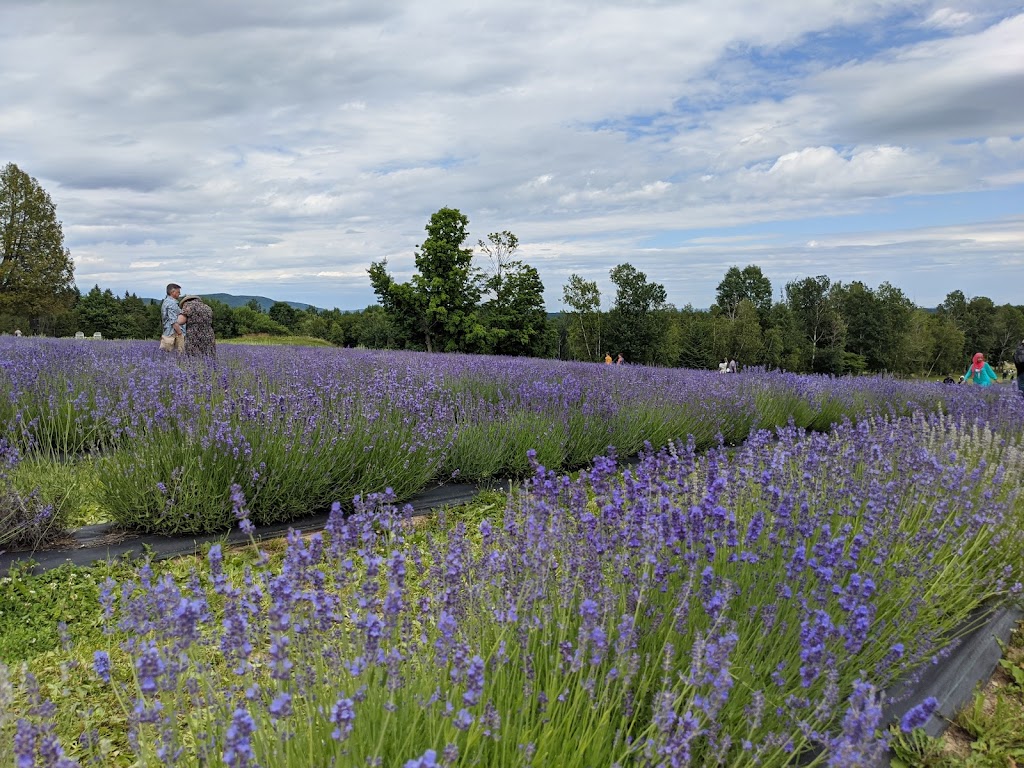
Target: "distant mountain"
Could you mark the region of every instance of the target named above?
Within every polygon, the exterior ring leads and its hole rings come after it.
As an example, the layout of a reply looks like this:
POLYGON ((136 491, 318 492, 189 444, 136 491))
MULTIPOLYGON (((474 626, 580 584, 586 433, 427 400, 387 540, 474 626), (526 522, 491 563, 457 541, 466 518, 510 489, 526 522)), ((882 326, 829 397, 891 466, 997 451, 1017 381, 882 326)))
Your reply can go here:
MULTIPOLYGON (((261 296, 251 296, 245 295, 239 296, 223 293, 217 293, 213 294, 204 294, 204 297, 217 300, 224 303, 233 308, 244 306, 252 300, 256 300, 260 305, 264 312, 268 311, 273 304, 277 303, 277 300, 261 296)), ((290 301, 283 302, 298 310, 304 310, 312 306, 305 303, 290 301)))
MULTIPOLYGON (((239 296, 223 293, 215 293, 213 294, 200 294, 205 298, 217 300, 227 305, 232 308, 238 308, 246 305, 252 300, 256 300, 259 304, 264 312, 267 312, 273 304, 277 303, 277 300, 261 296, 255 296, 243 295, 239 296)), ((312 306, 305 303, 290 301, 283 302, 298 310, 304 310, 312 306)), ((142 300, 147 303, 151 302, 160 303, 163 299, 146 298, 142 300)))

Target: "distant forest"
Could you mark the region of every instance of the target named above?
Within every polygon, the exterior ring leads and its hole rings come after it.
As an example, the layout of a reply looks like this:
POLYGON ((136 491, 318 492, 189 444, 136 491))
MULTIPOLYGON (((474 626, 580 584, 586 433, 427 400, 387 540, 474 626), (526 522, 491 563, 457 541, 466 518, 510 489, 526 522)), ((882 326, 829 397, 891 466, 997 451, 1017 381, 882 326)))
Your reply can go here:
MULTIPOLYGON (((469 219, 457 209, 443 207, 432 215, 425 228, 428 235, 415 254, 416 271, 409 282, 397 283, 383 261, 369 264, 368 275, 379 303, 360 311, 326 310, 251 296, 242 306, 229 306, 223 293, 206 298, 213 311, 215 334, 221 338, 257 334, 313 336, 339 346, 542 357, 598 362, 621 355, 627 364, 713 369, 729 359, 742 366, 841 375, 868 372, 932 376, 961 373, 974 353, 983 352, 996 367, 1007 360, 1024 336, 1024 308, 953 291, 932 311, 915 306, 899 288, 885 282, 874 288, 861 282, 841 283, 821 274, 786 283, 781 301, 773 301, 773 286, 757 265, 727 268, 709 310, 673 306, 664 287, 626 262, 609 270, 615 294, 603 297, 596 282, 573 274, 561 288, 565 311, 550 315, 543 304, 544 286, 537 270, 517 256, 518 238, 509 231, 491 233, 474 248, 466 247, 469 219)), ((0 172, 0 331, 70 337, 77 332, 113 339, 155 339, 160 335, 160 303, 128 293, 121 297, 97 285, 83 295, 74 282, 74 268, 52 200, 39 183, 12 163, 0 172)))
MULTIPOLYGON (((556 314, 534 311, 526 322, 513 311, 502 313, 481 301, 466 337, 440 347, 444 351, 491 354, 514 354, 598 362, 621 353, 627 363, 714 369, 725 359, 735 359, 743 366, 755 365, 794 371, 840 374, 872 372, 933 376, 962 373, 974 351, 984 351, 995 367, 1007 360, 1024 336, 1024 308, 952 291, 936 309, 917 308, 900 289, 885 283, 873 288, 858 282, 844 284, 820 275, 786 283, 783 301, 772 302, 773 288, 756 265, 729 268, 719 285, 713 306, 705 310, 670 305, 661 287, 627 264, 612 270, 618 279, 610 310, 601 311, 602 298, 595 283, 573 276, 564 287, 567 310, 556 314)), ((299 309, 279 300, 266 309, 255 298, 239 308, 209 297, 205 300, 213 308, 215 333, 222 339, 251 334, 298 335, 318 338, 343 347, 427 350, 426 341, 403 318, 377 304, 360 311, 299 309)), ((155 339, 160 335, 159 304, 128 293, 120 297, 95 285, 88 293, 78 295, 69 311, 37 320, 37 332, 59 336, 100 333, 108 339, 155 339)), ((0 313, 0 333, 30 328, 29 318, 0 313)))

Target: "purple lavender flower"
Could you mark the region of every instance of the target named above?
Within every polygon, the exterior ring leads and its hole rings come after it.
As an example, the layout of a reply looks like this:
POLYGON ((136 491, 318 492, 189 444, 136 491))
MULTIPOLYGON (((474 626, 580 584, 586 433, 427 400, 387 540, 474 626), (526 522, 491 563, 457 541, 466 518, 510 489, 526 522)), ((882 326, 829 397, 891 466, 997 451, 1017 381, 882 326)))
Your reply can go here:
POLYGON ((457 729, 464 731, 470 727, 474 721, 473 715, 463 708, 458 711, 452 722, 457 729))
POLYGON ((36 738, 36 728, 24 719, 18 719, 14 739, 14 750, 17 768, 34 768, 35 764, 36 738))
POLYGON ((111 663, 109 655, 106 651, 98 650, 94 652, 93 665, 96 673, 104 683, 110 683, 111 677, 111 663))
POLYGON ((474 655, 470 661, 466 673, 466 689, 463 695, 463 703, 467 706, 472 706, 478 703, 482 694, 484 685, 484 660, 478 655, 474 655))
POLYGON ((900 725, 901 731, 905 733, 909 733, 915 729, 924 726, 938 708, 939 703, 935 697, 928 697, 925 701, 906 712, 901 720, 900 725))
POLYGON ((442 763, 437 762, 437 755, 436 751, 432 749, 428 749, 423 755, 417 758, 409 760, 404 764, 404 768, 442 768, 442 763))
POLYGON ((238 708, 233 712, 231 722, 225 734, 225 747, 221 757, 230 768, 247 768, 251 766, 256 766, 255 755, 252 747, 251 738, 256 729, 254 721, 248 711, 242 708, 238 708))
POLYGON ((339 698, 332 707, 329 720, 336 727, 332 732, 332 738, 337 741, 344 741, 350 734, 352 730, 355 717, 354 701, 350 698, 339 698))
POLYGON ((280 692, 273 700, 267 709, 274 721, 289 717, 292 711, 292 698, 290 694, 286 692, 280 692))
POLYGON ((887 736, 878 732, 882 717, 882 712, 877 691, 871 684, 855 680, 853 692, 849 700, 849 705, 842 721, 842 733, 830 742, 828 765, 833 768, 848 768, 849 766, 874 764, 884 753, 888 747, 887 736))

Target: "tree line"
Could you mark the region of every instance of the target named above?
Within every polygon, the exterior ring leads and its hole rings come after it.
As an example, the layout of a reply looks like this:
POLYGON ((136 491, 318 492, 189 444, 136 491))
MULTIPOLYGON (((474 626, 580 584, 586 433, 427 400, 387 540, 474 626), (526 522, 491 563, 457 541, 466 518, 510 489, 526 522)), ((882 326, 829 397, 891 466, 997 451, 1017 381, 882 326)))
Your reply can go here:
MULTIPOLYGON (((787 282, 777 301, 770 281, 757 265, 727 268, 709 309, 672 306, 665 288, 628 263, 617 265, 608 273, 614 292, 603 296, 597 282, 573 273, 562 287, 563 312, 548 314, 543 301, 544 286, 537 270, 518 257, 518 238, 510 231, 496 232, 468 248, 469 220, 456 208, 442 208, 429 218, 426 240, 415 250, 415 273, 408 282, 398 282, 388 271, 386 260, 371 263, 367 273, 379 303, 360 311, 298 309, 279 301, 265 312, 256 300, 236 309, 211 298, 215 332, 220 339, 252 334, 299 335, 323 339, 339 346, 544 357, 596 362, 621 353, 628 363, 713 369, 726 358, 744 365, 831 374, 883 372, 932 376, 962 371, 973 352, 982 351, 996 364, 1007 359, 1024 336, 1024 308, 952 291, 936 309, 918 308, 900 289, 885 281, 875 288, 858 281, 841 283, 821 274, 787 282)), ((74 284, 73 266, 51 198, 35 180, 10 163, 0 175, 0 333, 20 328, 53 336, 101 333, 105 338, 155 339, 160 333, 159 305, 128 293, 121 297, 96 285, 83 295, 74 284)))

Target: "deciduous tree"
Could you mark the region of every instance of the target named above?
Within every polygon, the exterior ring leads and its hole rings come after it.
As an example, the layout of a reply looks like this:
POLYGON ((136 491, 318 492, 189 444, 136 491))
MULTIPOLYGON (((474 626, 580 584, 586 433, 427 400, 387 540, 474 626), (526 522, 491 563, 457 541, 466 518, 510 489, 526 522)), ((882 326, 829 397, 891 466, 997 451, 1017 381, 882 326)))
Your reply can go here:
POLYGON ((75 301, 74 270, 69 250, 65 247, 61 223, 56 217, 56 208, 50 197, 36 180, 10 162, 0 173, 0 313, 27 316, 35 327, 43 316, 57 315, 68 311, 75 301))
POLYGON ((795 322, 803 336, 804 365, 807 371, 840 374, 843 369, 845 327, 834 296, 830 279, 825 275, 810 277, 788 283, 785 289, 787 300, 795 322))
POLYGON ((596 281, 589 281, 576 274, 572 274, 563 288, 563 301, 569 309, 567 336, 568 356, 573 359, 595 362, 601 357, 602 318, 600 308, 601 295, 596 281))
POLYGON ((614 267, 610 272, 610 278, 617 288, 615 302, 609 314, 609 343, 612 353, 621 352, 627 361, 648 364, 658 363, 657 353, 661 349, 664 335, 667 329, 667 293, 663 285, 648 281, 646 274, 627 263, 614 267))
POLYGON ((299 314, 296 309, 287 303, 277 301, 268 309, 268 316, 275 322, 285 326, 291 330, 294 330, 299 319, 299 314))
POLYGON ((717 288, 716 302, 720 309, 730 318, 735 318, 740 302, 745 299, 751 302, 761 319, 766 316, 772 305, 772 284, 757 265, 748 265, 741 270, 734 266, 729 268, 717 288))
POLYGON ((373 288, 381 304, 391 317, 428 351, 463 351, 473 348, 485 333, 477 314, 482 291, 480 271, 472 265, 473 250, 462 247, 468 235, 468 218, 457 209, 443 208, 433 214, 425 228, 428 235, 415 256, 417 272, 409 283, 398 283, 386 272, 387 260, 372 263, 368 271, 373 288))
POLYGON ((492 269, 484 285, 489 297, 481 307, 481 317, 487 332, 486 351, 493 354, 520 356, 541 356, 546 345, 547 315, 543 300, 543 285, 537 269, 513 257, 519 245, 516 236, 510 232, 490 233, 487 241, 480 240, 479 245, 490 261, 492 269))

